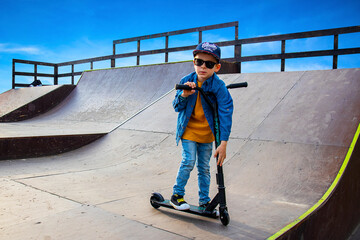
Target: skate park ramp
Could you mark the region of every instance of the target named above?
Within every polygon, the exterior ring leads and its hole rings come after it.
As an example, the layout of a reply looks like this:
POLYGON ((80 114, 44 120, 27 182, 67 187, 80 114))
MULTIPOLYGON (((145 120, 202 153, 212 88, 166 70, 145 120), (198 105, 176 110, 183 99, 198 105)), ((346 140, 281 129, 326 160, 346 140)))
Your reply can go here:
POLYGON ((74 86, 70 85, 59 85, 55 86, 32 87, 26 88, 12 89, 4 93, 0 94, 0 102, 1 106, 0 111, 0 122, 11 122, 25 120, 36 116, 46 112, 61 102, 73 90, 74 86))
POLYGON ((173 88, 178 79, 194 70, 191 62, 183 62, 179 63, 151 65, 145 66, 88 71, 84 72, 76 87, 67 98, 51 110, 37 117, 16 123, 1 124, 0 142, 8 147, 0 154, 0 159, 21 158, 35 156, 41 156, 69 151, 102 137, 128 118, 162 96, 173 88))
MULTIPOLYGON (((222 226, 220 221, 162 208, 155 209, 148 203, 152 192, 161 192, 166 199, 170 196, 181 158, 181 147, 175 144, 176 115, 171 105, 175 90, 163 95, 151 104, 121 123, 110 133, 88 145, 73 151, 48 157, 0 161, 0 207, 2 211, 0 217, 1 239, 140 239, 148 238, 170 239, 263 239, 270 238, 280 230, 292 223, 316 204, 330 188, 343 165, 358 127, 360 119, 360 69, 340 69, 336 70, 220 75, 226 83, 248 82, 249 88, 230 90, 234 100, 233 126, 224 167, 227 200, 231 221, 227 227, 222 226)), ((197 178, 194 170, 186 188, 186 201, 197 205, 197 178)), ((211 196, 216 195, 215 162, 213 158, 211 196)), ((351 181, 359 182, 357 173, 351 181)), ((321 232, 325 229, 314 229, 321 232)), ((65 118, 71 118, 69 113, 65 118)))

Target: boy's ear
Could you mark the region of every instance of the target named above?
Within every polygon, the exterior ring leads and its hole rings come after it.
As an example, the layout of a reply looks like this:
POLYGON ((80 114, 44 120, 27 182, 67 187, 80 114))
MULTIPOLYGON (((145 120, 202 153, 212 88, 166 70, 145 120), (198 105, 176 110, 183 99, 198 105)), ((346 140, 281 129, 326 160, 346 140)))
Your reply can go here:
POLYGON ((221 66, 221 64, 219 63, 215 65, 215 71, 216 73, 220 70, 221 66))

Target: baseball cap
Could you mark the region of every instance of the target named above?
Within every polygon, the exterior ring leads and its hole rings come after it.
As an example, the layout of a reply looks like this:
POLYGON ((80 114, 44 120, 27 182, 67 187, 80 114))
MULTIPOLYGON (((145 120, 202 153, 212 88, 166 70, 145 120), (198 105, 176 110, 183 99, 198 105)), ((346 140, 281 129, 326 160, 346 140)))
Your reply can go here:
POLYGON ((197 53, 201 52, 210 54, 214 56, 219 63, 220 61, 221 52, 220 48, 216 44, 208 42, 202 42, 204 43, 200 43, 193 52, 194 57, 197 53))

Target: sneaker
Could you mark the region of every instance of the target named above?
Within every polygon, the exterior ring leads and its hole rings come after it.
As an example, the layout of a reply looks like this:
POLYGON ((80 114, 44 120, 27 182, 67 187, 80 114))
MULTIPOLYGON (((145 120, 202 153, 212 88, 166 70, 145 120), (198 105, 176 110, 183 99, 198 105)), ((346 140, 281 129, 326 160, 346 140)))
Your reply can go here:
POLYGON ((180 210, 186 210, 190 209, 190 205, 186 203, 186 202, 183 197, 183 196, 177 194, 173 194, 175 195, 172 195, 170 203, 175 209, 180 210))

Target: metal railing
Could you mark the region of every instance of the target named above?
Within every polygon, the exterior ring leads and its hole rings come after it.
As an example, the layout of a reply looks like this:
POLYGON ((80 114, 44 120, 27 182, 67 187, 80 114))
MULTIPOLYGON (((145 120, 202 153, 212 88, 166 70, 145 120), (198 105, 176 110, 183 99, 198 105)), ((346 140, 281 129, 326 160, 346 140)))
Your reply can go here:
POLYGON ((304 32, 243 39, 238 39, 238 22, 231 22, 221 24, 205 26, 201 27, 175 31, 123 39, 113 41, 113 54, 105 56, 85 59, 60 63, 49 63, 25 60, 13 59, 12 88, 27 86, 28 84, 16 83, 16 76, 33 76, 35 80, 38 77, 50 77, 54 79, 54 85, 58 85, 58 79, 64 77, 71 77, 71 83, 74 84, 74 76, 81 75, 83 71, 77 72, 74 71, 74 66, 78 64, 90 63, 89 69, 93 70, 93 63, 99 61, 109 60, 111 69, 115 67, 115 59, 131 57, 136 57, 137 61, 136 64, 139 65, 141 56, 156 54, 165 54, 165 62, 168 62, 169 53, 192 50, 196 48, 197 44, 203 41, 202 32, 210 30, 233 27, 235 27, 234 40, 217 42, 220 47, 230 46, 234 46, 234 56, 223 60, 238 63, 238 72, 241 73, 241 63, 245 62, 269 60, 281 60, 280 71, 285 71, 285 63, 286 59, 313 57, 326 56, 333 56, 333 69, 337 69, 338 65, 338 56, 341 55, 355 54, 360 53, 360 47, 339 49, 339 35, 351 33, 360 32, 360 26, 356 26, 304 32), (333 36, 333 49, 329 50, 306 51, 286 53, 286 41, 307 38, 322 37, 324 36, 333 36), (281 42, 281 52, 277 54, 273 54, 246 56, 242 56, 242 47, 247 44, 262 43, 267 43, 270 42, 281 42), (194 45, 179 47, 169 48, 169 37, 182 34, 198 32, 198 42, 194 45), (155 38, 165 38, 165 48, 152 50, 141 51, 141 41, 155 38), (116 45, 124 43, 133 42, 137 41, 137 51, 135 52, 116 54, 116 45), (29 64, 34 66, 34 72, 17 72, 15 64, 29 64), (38 72, 38 65, 53 67, 53 74, 38 72), (66 73, 59 74, 59 67, 71 66, 71 71, 66 73))
MULTIPOLYGON (((113 55, 123 57, 137 56, 137 65, 141 64, 140 63, 140 56, 151 54, 160 54, 165 53, 165 63, 169 62, 168 61, 168 57, 169 53, 181 51, 192 50, 196 47, 196 45, 188 46, 183 47, 169 48, 169 37, 172 36, 190 33, 198 32, 198 44, 202 42, 202 35, 203 31, 213 30, 223 28, 235 27, 235 31, 234 40, 238 40, 238 22, 231 22, 227 23, 206 26, 175 31, 142 36, 117 40, 113 40, 113 55), (157 38, 165 38, 165 49, 162 49, 146 51, 141 52, 140 48, 142 40, 147 40, 157 38), (135 40, 137 43, 137 52, 128 54, 120 54, 116 55, 116 45, 125 43, 134 42, 135 40)), ((115 67, 115 60, 113 58, 112 67, 115 67)))
MULTIPOLYGON (((342 34, 360 32, 360 26, 355 26, 351 27, 347 27, 313 31, 295 33, 269 36, 253 38, 243 39, 218 43, 219 46, 243 45, 248 44, 271 42, 277 42, 281 41, 281 53, 277 54, 258 55, 242 57, 241 52, 235 53, 235 57, 227 60, 234 61, 241 63, 246 62, 254 61, 271 60, 277 60, 281 59, 281 66, 280 71, 285 71, 285 59, 300 58, 310 57, 329 56, 333 56, 333 69, 337 69, 338 63, 338 56, 343 55, 360 53, 360 47, 339 49, 338 46, 339 45, 338 40, 339 35, 342 34), (334 39, 333 44, 333 50, 328 50, 308 51, 287 53, 286 54, 285 49, 287 40, 291 40, 307 38, 320 37, 324 36, 333 36, 334 39)), ((237 48, 241 50, 241 47, 237 48)))

